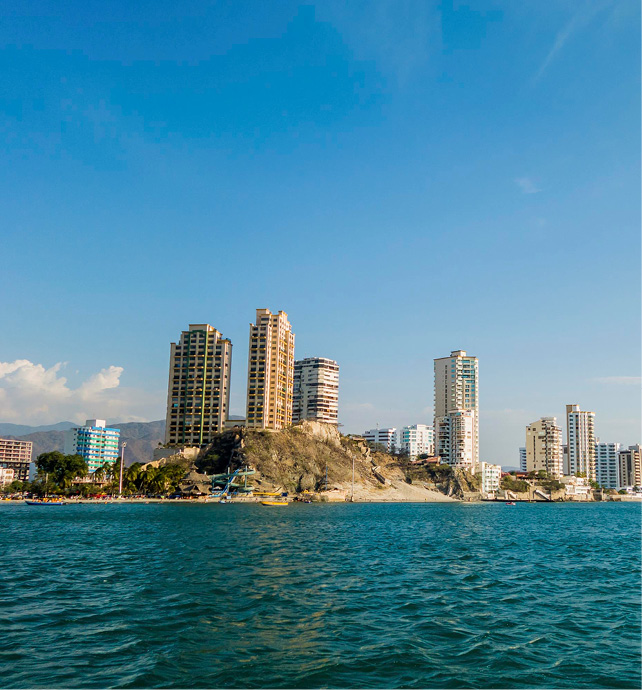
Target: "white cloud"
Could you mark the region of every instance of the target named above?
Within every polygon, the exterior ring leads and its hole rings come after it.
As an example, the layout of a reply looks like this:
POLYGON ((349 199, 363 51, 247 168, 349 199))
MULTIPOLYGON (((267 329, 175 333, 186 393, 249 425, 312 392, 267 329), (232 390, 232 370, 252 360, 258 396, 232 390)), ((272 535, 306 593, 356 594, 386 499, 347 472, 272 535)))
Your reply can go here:
POLYGON ((598 383, 606 384, 623 385, 637 385, 639 386, 642 382, 642 377, 636 376, 611 376, 607 377, 602 377, 591 379, 598 383))
POLYGON ((524 194, 533 194, 537 193, 541 191, 529 177, 520 177, 515 180, 515 182, 524 194))
POLYGON ((568 23, 557 34, 554 42, 546 57, 536 75, 534 81, 539 81, 550 65, 563 48, 571 36, 576 32, 591 22, 595 15, 610 5, 610 2, 586 2, 579 11, 575 13, 568 23))
POLYGON ((88 418, 102 418, 123 421, 144 421, 162 416, 164 401, 162 394, 153 394, 119 385, 124 368, 112 365, 91 376, 74 389, 68 386, 67 379, 59 373, 66 364, 58 363, 49 368, 22 358, 13 362, 0 362, 0 421, 27 424, 47 424, 62 421, 84 422, 88 418))

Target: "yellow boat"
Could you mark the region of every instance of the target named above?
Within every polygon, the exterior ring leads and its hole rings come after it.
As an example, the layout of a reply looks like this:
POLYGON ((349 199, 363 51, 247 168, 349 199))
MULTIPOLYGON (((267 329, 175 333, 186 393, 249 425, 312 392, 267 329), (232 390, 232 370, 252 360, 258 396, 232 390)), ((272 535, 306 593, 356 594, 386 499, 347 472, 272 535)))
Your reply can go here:
POLYGON ((286 506, 289 504, 288 501, 261 501, 261 505, 272 506, 286 506))

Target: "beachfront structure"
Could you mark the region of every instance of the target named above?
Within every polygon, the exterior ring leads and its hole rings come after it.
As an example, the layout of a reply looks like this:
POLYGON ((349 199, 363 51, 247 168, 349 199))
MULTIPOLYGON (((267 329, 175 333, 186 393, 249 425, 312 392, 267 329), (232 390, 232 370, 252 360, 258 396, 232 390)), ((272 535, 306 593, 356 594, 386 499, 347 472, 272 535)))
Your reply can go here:
POLYGON ((14 480, 25 481, 29 481, 29 468, 32 460, 33 444, 29 441, 22 441, 10 439, 0 439, 0 468, 13 470, 14 474, 14 480))
POLYGON ((410 459, 414 459, 421 455, 433 456, 434 452, 434 430, 432 426, 421 424, 415 424, 402 427, 398 433, 398 445, 399 449, 405 451, 410 459))
POLYGON ((519 447, 519 468, 522 473, 527 471, 526 467, 527 465, 526 447, 519 447))
POLYGON ((396 446, 397 430, 394 428, 377 428, 368 430, 363 433, 363 437, 369 444, 382 446, 386 452, 391 452, 396 446))
POLYGON ((15 473, 14 469, 10 468, 4 468, 0 467, 0 486, 5 486, 12 483, 14 481, 15 473))
POLYGON ((621 444, 617 443, 597 442, 595 448, 596 480, 601 487, 605 489, 616 489, 620 487, 619 472, 619 459, 618 455, 621 449, 621 444))
POLYGON ((619 464, 619 480, 621 488, 630 487, 642 487, 642 446, 638 445, 634 445, 625 450, 620 450, 618 454, 619 464))
POLYGON ((577 404, 566 405, 567 431, 568 461, 568 474, 573 475, 583 472, 590 481, 595 481, 595 436, 594 429, 595 413, 587 411, 582 411, 577 404))
POLYGON ((274 315, 267 309, 256 309, 256 324, 250 324, 246 424, 247 428, 280 430, 292 425, 294 369, 294 349, 295 337, 286 313, 281 311, 274 315))
POLYGON ((500 490, 501 474, 502 470, 501 465, 491 464, 492 463, 480 462, 482 486, 482 493, 489 494, 500 490))
POLYGON ((166 445, 201 446, 208 444, 216 433, 221 432, 229 410, 231 371, 232 343, 210 324, 190 324, 187 330, 182 332, 178 343, 171 343, 165 438, 166 445))
POLYGON ((474 411, 453 411, 445 416, 436 418, 435 437, 435 453, 441 461, 455 467, 463 468, 473 473, 477 471, 478 463, 474 462, 475 454, 475 444, 476 416, 474 411))
POLYGON ((293 394, 293 406, 292 421, 295 423, 306 419, 334 425, 338 425, 338 409, 339 365, 335 360, 319 357, 312 357, 294 362, 293 394))
POLYGON ((81 455, 85 460, 90 474, 107 463, 114 463, 119 456, 119 447, 120 429, 107 427, 105 420, 97 419, 87 419, 84 426, 69 429, 65 432, 64 443, 64 453, 68 455, 81 455))
POLYGON ((434 359, 434 412, 435 418, 434 423, 436 451, 443 461, 475 472, 479 462, 479 407, 478 358, 467 355, 466 350, 451 351, 450 357, 434 359))
POLYGON ((544 417, 526 427, 526 472, 545 470, 551 477, 558 478, 563 475, 562 458, 562 429, 557 424, 556 417, 544 417))

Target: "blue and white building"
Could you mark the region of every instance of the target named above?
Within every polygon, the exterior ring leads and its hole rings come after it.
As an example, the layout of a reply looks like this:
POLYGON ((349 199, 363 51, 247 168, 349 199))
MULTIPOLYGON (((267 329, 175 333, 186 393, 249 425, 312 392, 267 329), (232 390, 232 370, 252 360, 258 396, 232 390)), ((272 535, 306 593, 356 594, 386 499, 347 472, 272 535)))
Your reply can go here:
POLYGON ((64 454, 77 454, 82 456, 86 462, 90 474, 107 463, 114 463, 119 456, 119 449, 120 429, 106 427, 106 421, 98 419, 88 419, 84 426, 68 430, 65 434, 64 454))

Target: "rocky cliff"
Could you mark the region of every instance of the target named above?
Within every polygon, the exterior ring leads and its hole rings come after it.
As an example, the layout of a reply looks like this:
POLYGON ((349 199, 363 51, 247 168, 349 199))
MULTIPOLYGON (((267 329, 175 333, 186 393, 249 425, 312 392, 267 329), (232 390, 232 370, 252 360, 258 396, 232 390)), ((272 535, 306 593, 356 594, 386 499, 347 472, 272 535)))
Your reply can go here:
POLYGON ((457 490, 410 482, 404 462, 385 453, 373 452, 363 439, 343 436, 331 425, 307 421, 281 431, 233 429, 217 435, 211 444, 202 450, 193 466, 199 473, 216 474, 248 464, 257 471, 251 482, 257 489, 268 490, 280 489, 289 492, 316 491, 329 498, 340 500, 352 496, 352 479, 354 470, 355 499, 360 500, 399 500, 424 501, 449 500, 447 494, 458 496, 457 490))

